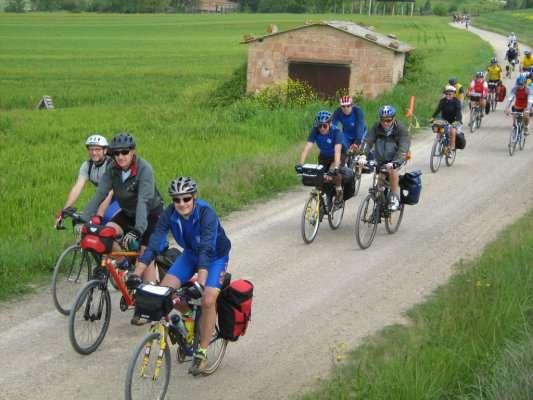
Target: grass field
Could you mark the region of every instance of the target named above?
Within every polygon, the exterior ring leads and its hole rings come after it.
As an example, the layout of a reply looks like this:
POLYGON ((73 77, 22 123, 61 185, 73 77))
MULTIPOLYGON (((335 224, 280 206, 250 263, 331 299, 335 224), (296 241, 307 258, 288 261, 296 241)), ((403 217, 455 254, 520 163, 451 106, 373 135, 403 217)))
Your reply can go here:
POLYGON ((491 13, 483 14, 474 18, 473 20, 473 24, 478 27, 490 30, 509 36, 511 32, 515 32, 520 42, 526 43, 528 46, 533 47, 533 9, 527 9, 508 11, 500 11, 491 13))
MULTIPOLYGON (((160 190, 165 193, 168 180, 180 174, 190 174, 198 179, 202 196, 224 214, 254 200, 267 197, 298 183, 292 168, 315 112, 327 104, 312 104, 299 108, 281 107, 273 111, 249 102, 223 105, 215 110, 206 105, 213 90, 246 61, 246 46, 239 43, 245 33, 263 34, 268 24, 274 22, 282 29, 300 25, 307 19, 328 19, 334 16, 276 15, 111 15, 53 13, 18 15, 0 13, 0 168, 8 173, 0 175, 0 238, 0 299, 26 289, 28 282, 47 280, 55 257, 71 239, 71 234, 52 230, 54 213, 61 208, 81 162, 86 158, 83 143, 89 132, 99 131, 109 137, 118 131, 129 130, 137 138, 139 154, 153 164, 160 190), (33 111, 39 98, 45 94, 53 97, 57 109, 53 111, 33 111)), ((475 36, 449 27, 447 18, 372 18, 356 15, 351 19, 374 25, 380 32, 397 34, 400 39, 417 47, 418 61, 405 81, 379 99, 361 103, 370 124, 380 103, 392 103, 401 110, 406 108, 410 94, 417 96, 417 115, 422 121, 428 118, 440 95, 440 89, 452 74, 464 81, 485 65, 491 54, 487 44, 475 36), (457 53, 462 55, 460 63, 446 60, 458 60, 457 53)), ((91 191, 87 190, 78 206, 83 206, 91 191)))
POLYGON ((409 321, 406 326, 392 326, 367 339, 365 343, 349 355, 344 366, 337 369, 318 391, 302 396, 302 400, 353 399, 435 400, 448 399, 477 400, 528 400, 533 392, 533 338, 531 334, 533 324, 533 212, 529 212, 526 216, 504 231, 494 243, 490 244, 479 259, 459 266, 460 273, 452 278, 450 283, 437 290, 429 301, 408 311, 409 321))

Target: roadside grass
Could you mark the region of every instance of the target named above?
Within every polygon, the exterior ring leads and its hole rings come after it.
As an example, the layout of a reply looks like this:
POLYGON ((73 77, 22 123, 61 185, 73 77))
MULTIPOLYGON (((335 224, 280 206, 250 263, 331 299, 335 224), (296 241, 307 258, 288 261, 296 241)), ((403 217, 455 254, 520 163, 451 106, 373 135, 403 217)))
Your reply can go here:
POLYGON ((475 260, 458 265, 459 273, 451 278, 449 282, 435 291, 427 301, 412 308, 407 314, 409 321, 406 326, 391 326, 364 340, 363 344, 352 352, 343 366, 334 370, 330 377, 315 392, 304 395, 300 399, 395 399, 399 400, 436 399, 530 399, 533 392, 533 339, 531 333, 533 324, 533 210, 509 227, 475 260))
MULTIPOLYGON (((282 107, 272 110, 246 98, 215 109, 207 103, 220 84, 244 75, 232 74, 246 62, 247 47, 239 42, 246 33, 261 34, 272 21, 282 30, 303 24, 307 19, 320 20, 335 19, 339 15, 135 15, 46 13, 22 15, 0 13, 0 168, 8 173, 0 175, 0 290, 0 299, 23 291, 29 282, 42 282, 41 272, 49 273, 58 254, 73 238, 67 231, 55 232, 52 227, 55 212, 61 208, 81 162, 86 158, 83 142, 89 133, 97 131, 109 137, 123 129, 132 132, 138 142, 138 153, 153 165, 160 191, 165 194, 168 181, 178 175, 192 175, 199 180, 201 195, 213 204, 222 215, 297 184, 292 168, 317 110, 334 106, 327 103, 315 103, 297 107, 282 107), (56 107, 54 111, 36 111, 32 108, 44 94, 53 96, 56 107)), ((417 47, 408 75, 395 89, 377 99, 360 103, 371 125, 379 104, 394 104, 402 114, 412 94, 417 98, 416 115, 422 122, 429 117, 440 96, 440 90, 451 75, 464 82, 490 58, 490 47, 474 35, 448 27, 448 18, 424 17, 371 17, 345 14, 345 19, 374 26, 382 33, 395 33, 400 39, 417 47)), ((93 190, 88 188, 76 205, 82 209, 93 190)))
POLYGON ((500 11, 489 13, 485 13, 475 17, 472 21, 474 25, 481 28, 499 33, 508 37, 512 31, 516 34, 520 42, 524 43, 533 48, 533 32, 532 28, 533 24, 533 8, 505 11, 500 11))

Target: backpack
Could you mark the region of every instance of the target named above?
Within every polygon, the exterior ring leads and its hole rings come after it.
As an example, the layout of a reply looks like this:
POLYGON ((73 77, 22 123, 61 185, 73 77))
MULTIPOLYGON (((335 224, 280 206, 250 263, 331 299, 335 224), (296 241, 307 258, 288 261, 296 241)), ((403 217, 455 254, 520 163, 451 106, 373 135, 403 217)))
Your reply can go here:
POLYGON ((506 88, 504 85, 500 84, 497 87, 496 91, 497 99, 498 102, 503 102, 506 96, 506 88))
POLYGON ((251 312, 253 292, 253 284, 247 280, 240 279, 232 282, 225 288, 220 293, 217 300, 217 308, 220 336, 224 339, 235 341, 246 333, 247 327, 251 317, 251 312))

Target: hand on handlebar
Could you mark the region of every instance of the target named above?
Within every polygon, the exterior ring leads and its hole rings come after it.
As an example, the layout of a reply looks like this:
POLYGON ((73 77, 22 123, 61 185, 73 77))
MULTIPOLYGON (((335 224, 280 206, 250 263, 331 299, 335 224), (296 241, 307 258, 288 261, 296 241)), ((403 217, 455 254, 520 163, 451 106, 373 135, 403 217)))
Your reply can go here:
POLYGON ((64 221, 63 213, 64 212, 60 211, 56 213, 55 217, 54 228, 58 230, 61 230, 66 228, 63 225, 63 219, 64 221))
POLYGON ((136 250, 139 246, 139 240, 141 236, 137 231, 133 230, 128 232, 124 235, 124 236, 122 240, 122 246, 127 249, 136 250))
POLYGON ((363 166, 367 164, 367 160, 365 155, 360 155, 362 156, 359 156, 357 160, 357 164, 363 166))
POLYGON ((337 167, 333 168, 330 168, 328 172, 327 171, 327 176, 332 177, 336 176, 339 170, 339 168, 337 167))
POLYGON ((299 163, 295 165, 295 170, 297 174, 302 174, 303 172, 303 168, 302 164, 299 163))

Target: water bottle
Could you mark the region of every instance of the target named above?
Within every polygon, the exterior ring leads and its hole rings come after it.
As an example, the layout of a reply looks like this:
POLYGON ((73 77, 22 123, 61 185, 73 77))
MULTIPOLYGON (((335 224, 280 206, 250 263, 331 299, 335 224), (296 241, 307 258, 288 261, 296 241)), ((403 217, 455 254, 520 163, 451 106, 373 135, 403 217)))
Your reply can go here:
POLYGON ((184 322, 185 328, 187 332, 186 340, 188 345, 191 345, 193 341, 194 337, 194 319, 190 316, 185 316, 184 318, 184 322))
POLYGON ((188 334, 183 321, 181 317, 177 314, 173 314, 171 317, 171 321, 173 326, 175 327, 182 337, 186 339, 188 334))

